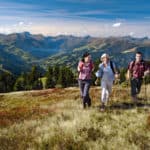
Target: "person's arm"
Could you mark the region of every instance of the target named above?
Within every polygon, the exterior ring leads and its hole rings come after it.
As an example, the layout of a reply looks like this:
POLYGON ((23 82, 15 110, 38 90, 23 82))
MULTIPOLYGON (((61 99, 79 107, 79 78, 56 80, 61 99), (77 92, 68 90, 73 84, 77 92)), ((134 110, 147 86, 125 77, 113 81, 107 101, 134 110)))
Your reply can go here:
POLYGON ((113 66, 115 74, 115 78, 118 79, 120 78, 119 70, 116 66, 114 62, 113 65, 113 66))
POLYGON ((100 81, 100 78, 102 78, 103 72, 102 64, 100 64, 99 67, 98 71, 95 73, 96 77, 95 85, 98 85, 100 81))
POLYGON ((126 78, 128 81, 131 77, 131 73, 129 69, 128 69, 126 74, 126 78))
POLYGON ((95 85, 98 85, 100 81, 100 78, 98 76, 95 81, 95 85))
POLYGON ((91 73, 93 70, 94 72, 95 67, 93 61, 91 59, 90 64, 91 73))
POLYGON ((81 61, 80 61, 77 68, 78 72, 80 72, 84 69, 83 68, 84 63, 81 61))
POLYGON ((132 67, 134 62, 133 61, 129 63, 128 66, 127 72, 126 75, 126 80, 130 80, 132 75, 131 70, 134 68, 132 67))
POLYGON ((92 71, 94 71, 95 67, 93 62, 92 65, 92 71))
POLYGON ((150 74, 150 63, 146 63, 145 66, 144 77, 149 76, 150 74))

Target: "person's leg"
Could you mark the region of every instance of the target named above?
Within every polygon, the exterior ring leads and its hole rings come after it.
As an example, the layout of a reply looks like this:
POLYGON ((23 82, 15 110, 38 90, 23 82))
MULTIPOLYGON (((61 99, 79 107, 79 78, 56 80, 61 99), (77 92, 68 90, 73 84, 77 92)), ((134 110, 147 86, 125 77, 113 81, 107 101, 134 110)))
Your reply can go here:
POLYGON ((87 107, 86 106, 86 102, 84 101, 86 101, 84 97, 84 92, 85 82, 82 80, 78 80, 80 90, 81 98, 82 98, 83 108, 87 107))
POLYGON ((91 100, 89 95, 89 91, 91 82, 90 80, 86 80, 85 83, 83 95, 84 99, 84 102, 88 104, 88 106, 91 106, 91 100))
POLYGON ((141 90, 142 80, 143 79, 137 79, 137 94, 139 94, 141 90))
POLYGON ((137 100, 137 79, 133 79, 135 78, 131 79, 131 95, 133 102, 135 102, 136 104, 137 100))
POLYGON ((113 81, 107 81, 107 88, 106 97, 106 101, 110 100, 109 99, 110 94, 111 96, 112 91, 113 81))
POLYGON ((88 102, 88 107, 92 106, 91 105, 91 99, 89 95, 88 96, 87 100, 88 102))
POLYGON ((80 90, 80 94, 83 99, 84 88, 85 84, 83 80, 78 80, 78 82, 80 90))
POLYGON ((102 105, 101 109, 104 109, 105 108, 105 104, 107 99, 106 94, 107 96, 107 92, 106 81, 101 81, 102 92, 101 95, 101 101, 102 105))

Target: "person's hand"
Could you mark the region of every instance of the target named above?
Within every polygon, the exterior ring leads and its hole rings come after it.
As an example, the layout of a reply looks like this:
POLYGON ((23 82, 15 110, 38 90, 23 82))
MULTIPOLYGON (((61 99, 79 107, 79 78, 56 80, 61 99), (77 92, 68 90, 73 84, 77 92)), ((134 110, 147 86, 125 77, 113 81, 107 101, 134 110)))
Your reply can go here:
POLYGON ((82 69, 84 64, 82 63, 78 66, 82 69))
POLYGON ((126 80, 130 80, 130 78, 129 74, 126 74, 126 80))
POLYGON ((95 82, 95 85, 98 85, 99 83, 99 78, 97 78, 95 82))
POLYGON ((115 75, 115 79, 119 79, 120 77, 120 76, 117 72, 115 75))
POLYGON ((78 71, 82 71, 83 69, 84 64, 82 63, 80 63, 78 67, 78 71))
POLYGON ((144 77, 146 77, 150 75, 150 71, 148 70, 144 72, 144 77))

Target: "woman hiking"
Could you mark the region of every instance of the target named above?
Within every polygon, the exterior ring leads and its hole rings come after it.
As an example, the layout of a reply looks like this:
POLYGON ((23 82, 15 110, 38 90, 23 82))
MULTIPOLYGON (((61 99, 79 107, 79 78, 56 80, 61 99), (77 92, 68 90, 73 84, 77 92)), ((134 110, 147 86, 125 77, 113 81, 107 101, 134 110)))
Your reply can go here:
POLYGON ((96 73, 96 76, 97 78, 95 82, 96 86, 98 83, 98 81, 101 77, 101 88, 102 86, 101 101, 102 105, 101 106, 101 111, 104 111, 105 109, 105 104, 106 106, 108 99, 109 101, 109 97, 112 91, 113 81, 114 83, 115 78, 119 78, 119 72, 118 72, 114 63, 114 62, 111 61, 109 55, 105 53, 103 55, 102 53, 101 59, 102 63, 99 65, 99 69, 96 73))
POLYGON ((83 104, 83 108, 86 108, 87 104, 89 108, 91 105, 91 99, 89 95, 89 91, 91 83, 91 76, 92 72, 94 69, 94 65, 92 61, 91 56, 87 51, 82 57, 82 59, 83 60, 79 61, 77 69, 79 73, 78 84, 79 82, 80 91, 82 99, 83 104))

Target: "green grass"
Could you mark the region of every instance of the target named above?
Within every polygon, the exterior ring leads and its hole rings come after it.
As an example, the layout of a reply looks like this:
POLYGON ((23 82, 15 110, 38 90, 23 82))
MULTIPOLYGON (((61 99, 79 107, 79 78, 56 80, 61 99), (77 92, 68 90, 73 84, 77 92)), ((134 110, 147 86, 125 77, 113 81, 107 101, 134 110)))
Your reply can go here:
MULTIPOLYGON (((11 150, 18 149, 16 150, 33 149, 44 150, 48 149, 57 150, 115 150, 117 149, 122 150, 146 150, 150 149, 150 108, 149 110, 150 105, 149 101, 141 101, 138 107, 133 107, 129 97, 129 92, 127 88, 123 88, 115 87, 109 104, 105 112, 100 112, 99 107, 99 103, 100 91, 99 87, 92 87, 90 93, 92 100, 92 107, 85 110, 82 109, 81 101, 78 88, 56 89, 52 89, 40 91, 20 92, 0 95, 0 144, 2 150, 11 150)), ((140 97, 144 97, 144 91, 142 90, 140 97)), ((148 95, 149 90, 148 88, 147 93, 148 95)))
POLYGON ((46 84, 47 77, 44 77, 40 78, 42 82, 43 87, 45 90, 46 84))

